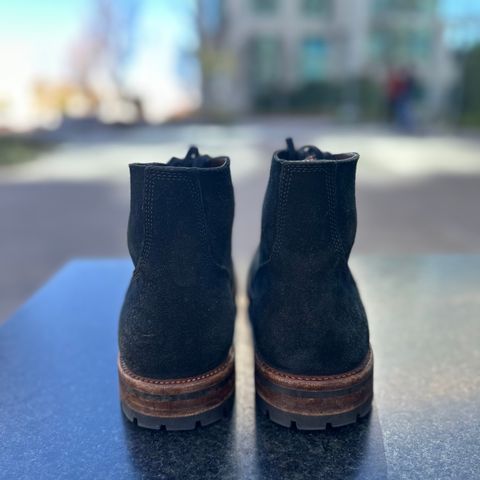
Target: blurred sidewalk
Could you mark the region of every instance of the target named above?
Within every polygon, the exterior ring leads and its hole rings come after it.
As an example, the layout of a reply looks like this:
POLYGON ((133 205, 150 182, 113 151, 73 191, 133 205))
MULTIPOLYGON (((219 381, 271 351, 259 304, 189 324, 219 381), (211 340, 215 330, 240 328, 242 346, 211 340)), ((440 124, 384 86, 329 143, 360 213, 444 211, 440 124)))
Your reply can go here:
POLYGON ((127 164, 131 162, 167 161, 171 156, 183 156, 190 144, 197 143, 202 151, 212 154, 227 154, 231 156, 236 199, 236 217, 234 229, 234 249, 237 271, 242 280, 259 238, 261 205, 266 184, 272 151, 283 147, 283 138, 293 136, 297 145, 312 144, 334 152, 356 151, 360 153, 357 194, 359 222, 355 253, 480 252, 480 139, 433 135, 421 137, 397 135, 385 129, 370 127, 339 127, 313 119, 304 118, 293 121, 285 119, 257 120, 245 124, 230 126, 185 125, 86 132, 80 136, 65 135, 58 148, 29 163, 0 168, 0 223, 1 227, 0 272, 0 321, 8 315, 66 261, 77 256, 125 256, 129 193, 127 164))

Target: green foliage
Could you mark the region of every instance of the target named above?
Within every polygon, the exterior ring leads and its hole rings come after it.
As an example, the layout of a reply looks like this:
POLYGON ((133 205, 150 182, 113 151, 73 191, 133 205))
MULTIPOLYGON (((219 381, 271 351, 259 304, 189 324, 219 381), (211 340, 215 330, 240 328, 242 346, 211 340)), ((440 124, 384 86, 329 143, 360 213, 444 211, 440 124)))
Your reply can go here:
POLYGON ((332 82, 322 81, 318 81, 305 84, 305 85, 300 88, 292 92, 290 96, 290 105, 293 109, 308 112, 314 112, 319 110, 325 112, 332 112, 338 104, 341 97, 341 86, 332 82))
POLYGON ((464 125, 473 126, 480 126, 480 44, 472 48, 464 55, 462 65, 462 77, 460 85, 460 123, 464 125))
POLYGON ((355 108, 360 118, 381 119, 385 116, 385 99, 382 86, 365 77, 344 81, 320 81, 309 83, 288 92, 273 88, 262 92, 256 96, 255 107, 258 112, 284 112, 303 113, 336 114, 347 105, 355 108))
POLYGON ((361 119, 378 120, 383 120, 386 115, 386 98, 383 86, 368 78, 361 77, 345 82, 342 87, 343 89, 343 95, 342 97, 344 104, 349 104, 355 106, 361 119))
POLYGON ((16 135, 10 136, 0 136, 0 165, 9 165, 33 160, 40 154, 49 150, 54 147, 51 144, 37 140, 29 139, 16 135))

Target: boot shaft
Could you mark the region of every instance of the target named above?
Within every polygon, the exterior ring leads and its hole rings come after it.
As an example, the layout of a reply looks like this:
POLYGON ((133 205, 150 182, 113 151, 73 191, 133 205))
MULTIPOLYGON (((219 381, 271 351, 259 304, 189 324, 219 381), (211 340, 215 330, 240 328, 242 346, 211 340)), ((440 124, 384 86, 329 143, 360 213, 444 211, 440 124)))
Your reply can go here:
POLYGON ((120 318, 119 331, 119 345, 121 357, 130 370, 136 374, 152 378, 181 378, 197 375, 216 367, 227 357, 232 342, 235 311, 234 284, 231 257, 231 236, 234 208, 233 192, 228 157, 211 158, 199 155, 197 149, 191 149, 184 160, 175 158, 166 164, 131 164, 131 207, 128 229, 128 246, 135 268, 125 299, 120 318))
POLYGON ((194 265, 198 263, 197 253, 211 256, 214 262, 227 267, 231 266, 231 235, 234 212, 233 188, 230 175, 229 159, 225 157, 213 159, 205 156, 197 158, 195 163, 188 157, 184 160, 173 158, 168 164, 130 164, 131 206, 128 225, 128 242, 129 252, 136 267, 142 259, 145 265, 157 268, 172 260, 172 256, 178 258, 184 263, 188 261, 194 265))
POLYGON ((313 147, 304 147, 303 149, 291 151, 287 150, 276 152, 272 160, 269 182, 264 201, 262 220, 261 255, 265 259, 279 254, 283 259, 291 258, 293 267, 297 258, 301 264, 331 259, 347 261, 354 242, 357 222, 355 198, 355 179, 358 154, 352 153, 335 155, 321 151, 313 147))
POLYGON ((325 375, 345 372, 357 366, 365 357, 368 347, 368 327, 365 312, 354 280, 348 266, 348 260, 354 241, 356 230, 355 177, 358 154, 352 153, 333 155, 312 147, 296 150, 290 141, 287 149, 276 152, 273 157, 269 182, 264 200, 261 242, 250 270, 249 289, 250 304, 249 311, 254 331, 257 354, 273 367, 296 374, 325 375))

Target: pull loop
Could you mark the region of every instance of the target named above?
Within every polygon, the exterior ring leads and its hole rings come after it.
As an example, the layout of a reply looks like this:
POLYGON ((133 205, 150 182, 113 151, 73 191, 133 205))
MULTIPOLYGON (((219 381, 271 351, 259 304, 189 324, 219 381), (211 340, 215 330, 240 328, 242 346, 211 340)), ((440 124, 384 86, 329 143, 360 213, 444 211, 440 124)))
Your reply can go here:
POLYGON ((297 153, 294 144, 293 139, 290 137, 289 136, 286 140, 288 155, 290 160, 295 160, 297 157, 297 153))
POLYGON ((190 147, 185 157, 185 160, 192 160, 196 159, 199 155, 199 151, 197 147, 193 145, 193 146, 190 147))

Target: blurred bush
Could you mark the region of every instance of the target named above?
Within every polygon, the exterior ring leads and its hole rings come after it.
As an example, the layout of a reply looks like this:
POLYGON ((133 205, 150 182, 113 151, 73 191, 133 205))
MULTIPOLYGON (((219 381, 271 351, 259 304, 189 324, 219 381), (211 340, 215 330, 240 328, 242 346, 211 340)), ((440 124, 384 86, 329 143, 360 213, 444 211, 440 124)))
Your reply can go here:
POLYGON ((54 148, 54 144, 42 140, 42 141, 36 139, 24 137, 19 135, 9 135, 7 136, 0 136, 0 166, 14 164, 33 160, 41 154, 54 148))
POLYGON ((386 101, 383 87, 379 83, 367 78, 361 78, 347 79, 342 82, 324 81, 311 82, 290 91, 283 91, 277 88, 271 88, 260 93, 255 100, 255 110, 261 113, 310 113, 336 115, 344 115, 346 109, 358 119, 382 120, 386 117, 385 105, 386 101))
POLYGON ((462 125, 467 126, 480 126, 480 43, 474 47, 463 53, 461 61, 461 78, 459 88, 459 120, 462 125))

